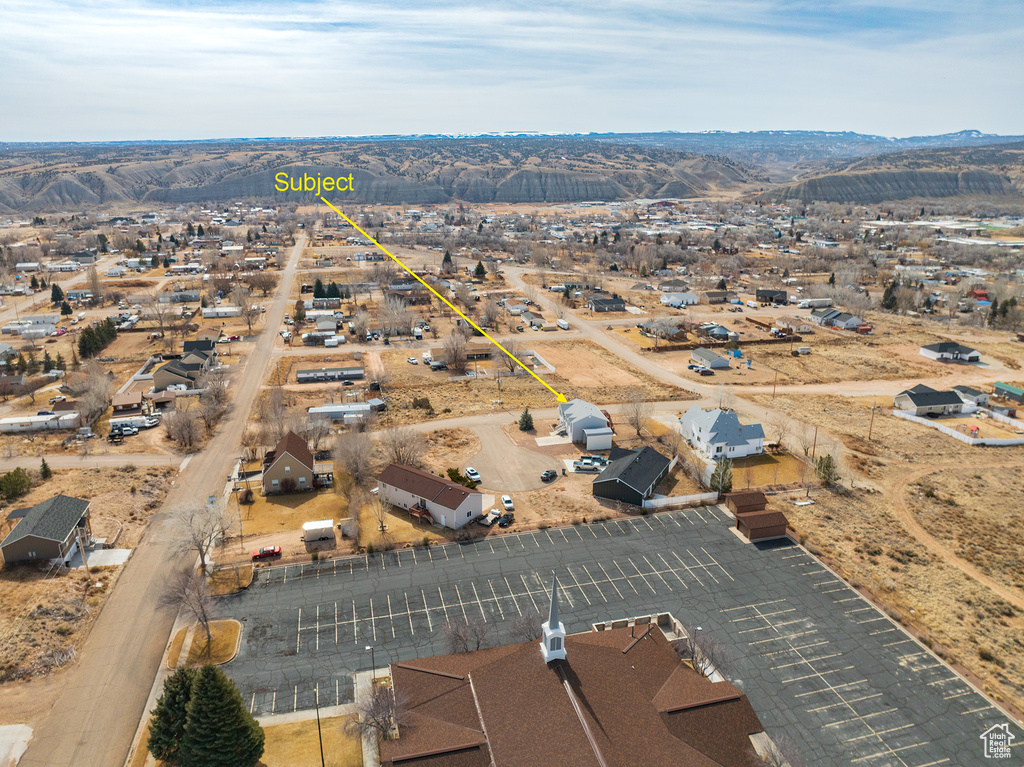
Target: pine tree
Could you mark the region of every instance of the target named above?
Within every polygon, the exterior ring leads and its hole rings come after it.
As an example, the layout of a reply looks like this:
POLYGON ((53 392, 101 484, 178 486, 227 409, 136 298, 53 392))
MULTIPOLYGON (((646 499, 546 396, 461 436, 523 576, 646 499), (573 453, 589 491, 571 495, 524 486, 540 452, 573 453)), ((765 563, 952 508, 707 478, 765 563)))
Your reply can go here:
POLYGON ((321 279, 317 278, 314 284, 314 288, 313 293, 314 298, 324 298, 326 295, 323 283, 321 279))
POLYGON ((989 326, 994 327, 997 320, 999 309, 999 303, 998 298, 993 298, 988 317, 988 322, 989 326))
POLYGON ((152 714, 150 722, 150 733, 147 745, 150 752, 155 758, 168 764, 179 764, 181 744, 184 738, 187 715, 187 709, 196 675, 196 670, 192 668, 182 668, 166 679, 163 691, 152 714))
POLYGON ((732 491, 733 484, 732 465, 732 461, 728 459, 724 459, 718 463, 709 481, 710 489, 719 493, 727 493, 732 491))
POLYGON ((478 261, 475 270, 475 276, 478 278, 484 278, 486 275, 486 269, 482 263, 482 261, 478 261))
POLYGON ((833 272, 832 272, 829 279, 828 284, 833 287, 836 283, 835 273, 833 272))
POLYGON ((54 304, 58 304, 63 301, 65 296, 64 292, 58 284, 54 283, 51 286, 51 302, 54 304))
POLYGON ((261 727, 246 709, 240 695, 234 685, 218 667, 206 666, 198 670, 187 707, 187 717, 180 751, 182 767, 251 767, 261 758, 264 748, 264 734, 261 727))
POLYGON ((201 223, 198 227, 197 232, 198 236, 204 236, 205 234, 203 227, 201 223))
POLYGON ((43 373, 49 373, 54 367, 54 363, 52 358, 48 350, 44 350, 43 367, 43 373))
POLYGON ((43 480, 49 480, 52 476, 52 470, 49 466, 44 458, 42 458, 40 470, 40 475, 43 480))
POLYGON ((58 352, 55 361, 55 369, 63 371, 67 370, 66 369, 66 362, 61 353, 58 352))
POLYGON ((37 278, 33 275, 30 281, 30 287, 34 290, 38 289, 39 286, 37 278))
POLYGON ((67 301, 63 301, 60 308, 60 312, 62 316, 68 316, 72 314, 73 310, 71 306, 67 301))
POLYGON ((825 454, 818 457, 815 466, 816 475, 823 485, 829 486, 839 481, 839 473, 834 458, 829 454, 825 454))
POLYGON ((727 288, 727 284, 724 278, 720 279, 716 287, 717 290, 726 290, 727 288))
POLYGON ((519 420, 519 429, 522 431, 529 431, 534 429, 533 416, 526 407, 522 413, 519 420))

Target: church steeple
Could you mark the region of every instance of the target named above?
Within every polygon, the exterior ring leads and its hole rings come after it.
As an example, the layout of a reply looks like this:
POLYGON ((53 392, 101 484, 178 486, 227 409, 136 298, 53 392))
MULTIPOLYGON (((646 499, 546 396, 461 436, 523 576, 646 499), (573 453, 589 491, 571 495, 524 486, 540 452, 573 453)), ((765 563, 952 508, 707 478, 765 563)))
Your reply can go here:
POLYGON ((559 618, 557 576, 553 576, 549 614, 548 620, 542 624, 542 634, 541 649, 546 663, 556 660, 565 660, 566 656, 564 642, 566 634, 565 629, 559 618))

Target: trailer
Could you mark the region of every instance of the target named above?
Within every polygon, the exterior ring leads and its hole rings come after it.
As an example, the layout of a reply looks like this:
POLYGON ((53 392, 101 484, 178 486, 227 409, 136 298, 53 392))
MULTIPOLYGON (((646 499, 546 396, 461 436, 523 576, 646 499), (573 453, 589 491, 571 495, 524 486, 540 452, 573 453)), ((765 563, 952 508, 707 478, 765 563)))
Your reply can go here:
POLYGON ((127 426, 134 427, 140 429, 146 429, 156 427, 160 422, 160 417, 151 415, 136 415, 132 416, 117 417, 109 419, 109 426, 111 430, 123 428, 127 426))
POLYGON ((334 539, 334 534, 333 530, 334 526, 333 519, 307 522, 302 524, 303 535, 301 536, 301 540, 307 543, 323 540, 334 539))
POLYGON ((830 298, 809 298, 799 300, 796 308, 808 308, 812 309, 817 308, 828 308, 833 306, 833 300, 830 298))

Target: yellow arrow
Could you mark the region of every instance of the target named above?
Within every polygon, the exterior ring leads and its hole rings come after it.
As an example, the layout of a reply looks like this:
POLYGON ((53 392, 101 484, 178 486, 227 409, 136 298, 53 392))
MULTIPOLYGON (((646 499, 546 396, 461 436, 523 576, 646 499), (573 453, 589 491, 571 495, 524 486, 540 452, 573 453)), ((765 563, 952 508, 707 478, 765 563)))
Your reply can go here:
POLYGON ((430 285, 413 272, 399 259, 323 196, 320 196, 321 200, 377 247, 385 253, 406 272, 413 277, 498 348, 506 355, 515 361, 527 372, 556 396, 559 402, 567 402, 567 398, 553 388, 494 338, 474 322, 430 285))

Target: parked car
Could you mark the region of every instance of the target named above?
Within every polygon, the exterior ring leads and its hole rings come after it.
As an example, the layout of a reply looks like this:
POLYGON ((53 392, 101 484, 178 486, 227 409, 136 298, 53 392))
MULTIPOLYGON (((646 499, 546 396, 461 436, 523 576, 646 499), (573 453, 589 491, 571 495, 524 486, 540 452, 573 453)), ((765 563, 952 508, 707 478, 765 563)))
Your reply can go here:
POLYGON ((487 514, 482 516, 477 519, 478 523, 486 527, 493 525, 498 520, 502 513, 497 509, 492 509, 487 514))
POLYGON ((418 359, 415 357, 408 357, 407 360, 408 363, 414 365, 418 365, 418 359))
POLYGON ((501 516, 498 522, 498 526, 502 528, 506 528, 513 524, 515 519, 513 512, 508 512, 501 516))
POLYGON ((49 399, 49 404, 54 404, 58 402, 63 402, 67 400, 67 397, 64 395, 57 395, 49 399))
POLYGON ((541 478, 543 482, 548 482, 552 481, 557 478, 557 472, 554 470, 546 470, 541 474, 541 478))
POLYGON ((503 508, 507 511, 514 511, 514 505, 512 500, 509 495, 501 495, 501 501, 503 508))
POLYGON ((280 556, 282 552, 281 546, 264 546, 252 553, 252 560, 262 559, 271 557, 280 556))
POLYGON ((479 473, 472 467, 467 467, 465 471, 465 475, 471 480, 478 483, 481 481, 481 477, 479 473))
POLYGON ((699 375, 704 376, 712 376, 714 375, 714 371, 710 369, 706 368, 699 370, 699 375))
POLYGON ((232 335, 228 336, 228 341, 239 341, 241 340, 241 336, 239 335, 232 335))
POLYGON ((601 470, 591 462, 585 462, 577 460, 573 462, 573 470, 579 472, 597 472, 601 470))

